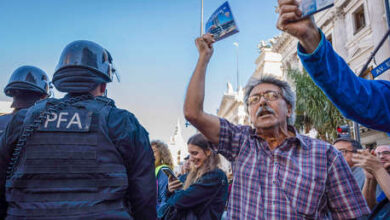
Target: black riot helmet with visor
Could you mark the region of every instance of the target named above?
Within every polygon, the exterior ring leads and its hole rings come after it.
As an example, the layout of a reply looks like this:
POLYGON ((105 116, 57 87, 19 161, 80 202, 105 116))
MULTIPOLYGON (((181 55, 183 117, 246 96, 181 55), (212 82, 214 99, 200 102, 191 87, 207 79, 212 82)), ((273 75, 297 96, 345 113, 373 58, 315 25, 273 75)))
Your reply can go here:
POLYGON ((4 93, 8 96, 13 97, 18 94, 25 93, 35 93, 45 95, 50 95, 49 86, 50 88, 50 83, 48 75, 44 71, 37 67, 33 66, 29 66, 25 65, 27 66, 22 66, 16 69, 12 74, 10 78, 8 83, 4 89, 4 93))
POLYGON ((60 91, 77 93, 88 92, 94 89, 98 84, 111 82, 114 74, 119 78, 112 62, 113 59, 108 51, 96 43, 91 41, 83 40, 79 40, 71 43, 66 46, 61 55, 53 77, 53 82, 56 88, 60 91))

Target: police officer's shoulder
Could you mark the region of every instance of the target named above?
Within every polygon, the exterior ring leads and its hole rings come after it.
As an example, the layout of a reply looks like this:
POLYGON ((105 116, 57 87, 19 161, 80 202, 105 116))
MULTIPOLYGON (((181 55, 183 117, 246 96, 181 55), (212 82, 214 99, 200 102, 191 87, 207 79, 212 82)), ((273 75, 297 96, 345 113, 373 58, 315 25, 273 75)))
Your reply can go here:
POLYGON ((45 103, 49 100, 53 99, 55 98, 47 98, 45 99, 41 99, 35 102, 35 105, 43 103, 45 103))
POLYGON ((17 116, 24 115, 28 112, 29 108, 23 108, 25 109, 20 109, 20 110, 16 112, 14 117, 17 116))
POLYGON ((129 121, 134 123, 134 122, 138 124, 138 121, 133 113, 129 112, 128 110, 115 107, 115 108, 112 109, 110 113, 110 116, 117 118, 118 120, 122 120, 129 121))
POLYGON ((133 131, 131 132, 137 131, 141 131, 141 130, 147 133, 148 135, 148 133, 144 127, 140 124, 138 120, 134 114, 124 109, 116 108, 112 108, 109 115, 109 122, 107 122, 111 125, 120 125, 124 128, 123 132, 128 131, 133 131))
POLYGON ((34 105, 29 108, 30 111, 35 111, 42 110, 47 106, 45 105, 50 104, 54 105, 57 101, 58 103, 58 99, 52 98, 48 98, 46 99, 38 100, 34 105))
POLYGON ((46 105, 46 103, 50 100, 55 98, 46 98, 48 99, 43 99, 36 101, 34 105, 32 106, 37 106, 44 105, 42 106, 46 105))
POLYGON ((0 117, 0 125, 2 121, 9 121, 9 118, 12 118, 14 114, 12 113, 8 113, 4 114, 1 114, 0 117))
POLYGON ((115 107, 115 101, 107 97, 102 96, 98 96, 94 98, 99 102, 104 104, 105 105, 109 105, 115 107))
POLYGON ((7 127, 3 132, 7 134, 6 141, 8 143, 13 143, 17 140, 23 129, 23 125, 26 114, 28 110, 29 109, 20 109, 20 110, 13 114, 12 115, 11 113, 12 117, 7 125, 7 127))
POLYGON ((22 125, 25 118, 29 109, 25 108, 26 109, 21 109, 14 114, 13 115, 12 119, 10 120, 9 125, 11 127, 21 126, 22 125))
POLYGON ((122 143, 124 140, 129 141, 133 140, 133 139, 139 131, 139 124, 133 114, 126 110, 117 108, 111 108, 109 114, 108 113, 107 123, 109 134, 114 143, 122 143))
POLYGON ((38 101, 32 106, 29 108, 25 110, 27 110, 24 115, 25 115, 27 121, 30 117, 32 119, 37 114, 38 114, 43 111, 48 107, 45 106, 50 105, 54 105, 59 102, 59 100, 54 98, 46 98, 48 99, 43 99, 38 101))

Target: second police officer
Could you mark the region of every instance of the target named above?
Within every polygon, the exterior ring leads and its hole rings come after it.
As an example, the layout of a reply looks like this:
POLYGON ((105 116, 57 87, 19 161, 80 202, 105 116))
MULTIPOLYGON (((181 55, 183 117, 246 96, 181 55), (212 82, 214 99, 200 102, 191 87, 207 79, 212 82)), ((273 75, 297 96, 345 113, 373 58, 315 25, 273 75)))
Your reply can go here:
POLYGON ((68 94, 62 99, 49 99, 39 102, 32 108, 18 112, 10 123, 0 143, 0 219, 124 219, 156 219, 156 189, 154 171, 154 159, 147 132, 139 123, 133 114, 125 110, 119 109, 114 105, 114 101, 103 96, 106 90, 106 83, 111 82, 115 70, 112 65, 112 59, 108 51, 92 41, 76 41, 71 43, 64 49, 53 77, 53 82, 57 90, 68 94))
POLYGON ((4 89, 4 93, 8 96, 13 98, 11 108, 14 109, 12 113, 0 116, 0 135, 3 133, 8 123, 11 119, 14 114, 21 109, 28 108, 32 106, 37 100, 43 99, 49 96, 49 79, 46 73, 42 70, 34 66, 21 66, 14 71, 11 76, 8 83, 4 89))

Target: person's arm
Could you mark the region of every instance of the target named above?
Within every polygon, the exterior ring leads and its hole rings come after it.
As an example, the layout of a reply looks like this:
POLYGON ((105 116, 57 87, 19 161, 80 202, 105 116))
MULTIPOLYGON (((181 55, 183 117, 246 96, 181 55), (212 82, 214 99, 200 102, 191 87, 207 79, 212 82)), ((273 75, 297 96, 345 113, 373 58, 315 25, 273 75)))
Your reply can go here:
POLYGON ((384 169, 386 168, 382 168, 377 170, 374 172, 374 175, 379 185, 388 199, 390 200, 390 177, 389 173, 384 169))
MULTIPOLYGON (((375 156, 371 154, 368 150, 364 150, 366 151, 359 151, 358 153, 354 154, 353 155, 352 160, 355 165, 362 168, 370 175, 370 174, 374 176, 375 180, 379 185, 385 194, 387 198, 390 198, 390 176, 380 160, 375 156)), ((370 182, 373 184, 369 188, 367 184, 367 193, 368 197, 367 201, 370 201, 370 205, 375 205, 376 201, 375 195, 372 195, 372 190, 375 192, 376 184, 373 186, 374 183, 370 182), (370 188, 375 187, 374 189, 370 188)))
POLYGON ((212 196, 219 190, 223 190, 224 186, 227 192, 227 182, 226 175, 221 172, 223 171, 212 171, 203 175, 200 180, 196 182, 191 185, 185 190, 178 190, 168 199, 167 203, 170 205, 175 207, 179 209, 187 209, 195 207, 200 204, 207 202, 210 198, 212 196))
POLYGON ((199 56, 197 64, 188 86, 184 106, 184 112, 185 118, 203 134, 207 137, 208 140, 214 144, 218 144, 219 140, 219 134, 220 126, 218 117, 204 112, 203 107, 205 92, 205 79, 207 66, 209 62, 213 52, 212 42, 213 44, 214 40, 210 33, 196 39, 196 45, 199 52, 199 56))
POLYGON ((369 207, 372 209, 375 207, 376 203, 376 193, 377 181, 373 178, 366 178, 362 191, 363 196, 364 196, 369 207))
POLYGON ((0 142, 0 219, 5 219, 6 215, 7 207, 7 205, 5 197, 5 190, 6 176, 8 165, 10 161, 11 157, 10 156, 11 154, 9 146, 7 146, 6 142, 6 138, 8 134, 7 130, 6 130, 1 137, 0 142))
POLYGON ((149 141, 148 134, 144 128, 137 123, 137 132, 136 130, 133 137, 133 141, 134 149, 132 159, 132 164, 128 173, 129 177, 129 198, 131 202, 133 208, 134 214, 135 219, 155 219, 156 213, 156 181, 154 171, 154 156, 149 141))
POLYGON ((156 209, 156 187, 156 180, 154 172, 154 156, 150 145, 147 131, 143 128, 132 114, 123 110, 118 110, 110 114, 110 118, 108 123, 110 132, 110 137, 114 138, 113 142, 117 147, 121 154, 127 167, 128 183, 128 191, 127 196, 131 209, 131 213, 135 219, 144 220, 154 220, 157 218, 156 209))
POLYGON ((341 112, 344 116, 361 124, 367 127, 387 132, 390 132, 390 82, 381 80, 368 80, 357 77, 344 60, 333 50, 332 46, 325 38, 321 31, 319 31, 314 22, 309 18, 299 20, 301 13, 295 0, 279 0, 279 7, 280 14, 277 26, 280 30, 284 31, 295 37, 299 40, 298 53, 303 65, 317 86, 320 87, 327 96, 341 112))
POLYGON ((157 205, 157 210, 159 210, 159 208, 164 206, 166 202, 167 198, 166 193, 168 185, 168 176, 161 170, 160 170, 157 176, 158 186, 158 197, 159 201, 157 205))
POLYGON ((212 44, 214 40, 210 34, 206 34, 201 37, 196 39, 196 43, 199 53, 199 59, 187 89, 186 97, 184 105, 184 114, 186 119, 193 125, 213 144, 212 148, 218 153, 220 153, 228 159, 232 162, 239 153, 242 127, 234 125, 225 120, 204 112, 203 109, 203 105, 205 93, 205 80, 207 67, 213 52, 212 44))
POLYGON ((358 185, 350 170, 349 166, 341 154, 341 153, 333 151, 329 159, 328 178, 326 182, 327 194, 326 192, 328 204, 330 208, 331 214, 333 219, 354 219, 366 215, 370 214, 370 211, 358 185))
POLYGON ((301 46, 298 46, 298 53, 305 68, 313 80, 323 91, 332 102, 340 111, 344 116, 361 124, 367 127, 387 132, 390 132, 390 82, 381 80, 367 80, 356 76, 354 72, 350 69, 348 65, 333 49, 330 43, 326 40, 324 35, 321 33, 322 39, 318 48, 313 54, 305 54, 300 50, 301 46))
POLYGON ((5 131, 1 136, 0 141, 0 219, 5 219, 7 210, 7 203, 5 197, 5 187, 7 171, 11 158, 12 151, 14 146, 17 142, 19 136, 22 131, 23 127, 22 127, 25 114, 26 114, 26 110, 22 110, 15 114, 9 123, 5 131))

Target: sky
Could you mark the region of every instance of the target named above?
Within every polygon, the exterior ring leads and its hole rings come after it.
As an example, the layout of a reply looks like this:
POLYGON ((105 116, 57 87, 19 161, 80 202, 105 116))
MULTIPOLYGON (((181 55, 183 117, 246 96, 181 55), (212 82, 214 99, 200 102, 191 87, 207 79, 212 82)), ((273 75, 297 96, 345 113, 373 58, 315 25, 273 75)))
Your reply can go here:
MULTIPOLYGON (((108 96, 115 100, 117 106, 134 113, 142 125, 149 131, 150 139, 160 139, 167 142, 172 135, 179 119, 185 140, 196 131, 193 127, 186 127, 182 109, 187 85, 197 61, 198 53, 193 40, 200 35, 200 16, 201 0, 68 0, 64 1, 56 0, 0 0, 0 87, 4 88, 12 72, 22 65, 34 65, 46 71, 51 79, 63 48, 69 43, 76 40, 91 40, 106 48, 112 55, 116 69, 120 72, 121 82, 115 80, 108 85, 108 96)), ((229 0, 231 9, 239 29, 239 33, 215 43, 213 56, 208 67, 206 82, 206 93, 204 110, 215 115, 229 81, 236 88, 236 74, 237 64, 236 59, 238 54, 239 84, 243 87, 255 69, 255 61, 258 56, 257 44, 262 40, 270 39, 280 33, 276 28, 277 15, 275 13, 276 0, 229 0), (238 52, 233 44, 235 41, 239 44, 238 52)), ((225 0, 204 0, 204 23, 219 6, 223 4, 225 0)), ((0 101, 11 100, 3 94, 0 94, 0 101)), ((62 97, 63 93, 55 92, 57 98, 62 97)))

